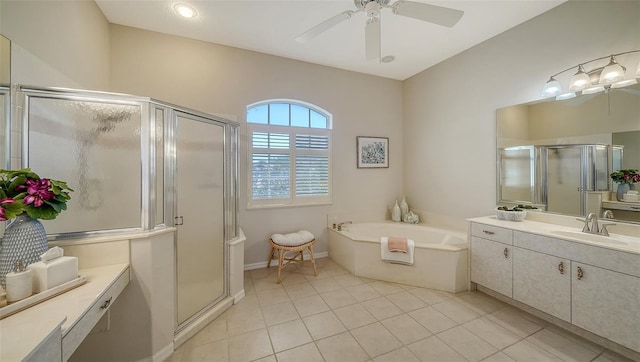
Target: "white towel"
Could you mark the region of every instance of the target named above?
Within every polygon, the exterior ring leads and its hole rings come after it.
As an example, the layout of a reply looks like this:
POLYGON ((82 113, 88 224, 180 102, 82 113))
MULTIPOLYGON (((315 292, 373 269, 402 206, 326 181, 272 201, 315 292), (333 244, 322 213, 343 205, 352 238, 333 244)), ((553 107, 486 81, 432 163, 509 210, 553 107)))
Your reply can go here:
POLYGON ((381 259, 386 262, 402 264, 409 265, 413 265, 414 261, 414 250, 415 244, 412 239, 407 239, 407 244, 408 248, 407 253, 397 252, 390 252, 388 248, 388 237, 381 237, 380 243, 381 247, 381 259))

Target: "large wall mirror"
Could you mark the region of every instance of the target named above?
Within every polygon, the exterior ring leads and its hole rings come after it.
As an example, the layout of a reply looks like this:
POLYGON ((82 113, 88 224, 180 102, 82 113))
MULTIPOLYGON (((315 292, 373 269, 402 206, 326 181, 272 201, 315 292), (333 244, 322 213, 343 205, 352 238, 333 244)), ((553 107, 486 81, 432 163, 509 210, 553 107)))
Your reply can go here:
POLYGON ((533 204, 549 212, 581 216, 591 212, 601 213, 610 209, 614 219, 640 223, 640 203, 616 201, 615 191, 618 186, 608 177, 611 172, 621 169, 640 169, 640 83, 625 88, 609 89, 604 92, 579 96, 563 100, 545 100, 497 109, 497 203, 502 204, 533 204))

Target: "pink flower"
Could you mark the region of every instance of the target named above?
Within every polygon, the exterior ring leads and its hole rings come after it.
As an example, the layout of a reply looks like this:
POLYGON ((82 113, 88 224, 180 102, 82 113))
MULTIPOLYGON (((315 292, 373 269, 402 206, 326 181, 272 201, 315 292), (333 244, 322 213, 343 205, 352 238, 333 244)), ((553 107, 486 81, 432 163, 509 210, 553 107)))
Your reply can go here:
POLYGON ((1 206, 5 204, 10 204, 15 202, 16 201, 12 198, 5 198, 1 200, 0 201, 0 221, 6 221, 8 220, 5 215, 5 209, 1 206))
POLYGON ((26 188, 28 195, 24 199, 24 204, 26 205, 33 204, 34 207, 39 207, 43 205, 45 201, 47 201, 55 197, 55 194, 50 190, 52 185, 49 179, 43 178, 39 180, 27 179, 26 185, 21 185, 16 188, 16 190, 23 190, 26 188))

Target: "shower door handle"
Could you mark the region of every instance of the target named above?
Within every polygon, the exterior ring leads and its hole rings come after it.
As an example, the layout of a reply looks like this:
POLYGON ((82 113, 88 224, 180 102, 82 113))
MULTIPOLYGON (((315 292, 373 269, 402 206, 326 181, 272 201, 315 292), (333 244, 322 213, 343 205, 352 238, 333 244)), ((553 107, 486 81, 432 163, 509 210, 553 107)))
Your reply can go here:
POLYGON ((183 225, 183 216, 178 216, 174 217, 174 225, 177 226, 183 225))

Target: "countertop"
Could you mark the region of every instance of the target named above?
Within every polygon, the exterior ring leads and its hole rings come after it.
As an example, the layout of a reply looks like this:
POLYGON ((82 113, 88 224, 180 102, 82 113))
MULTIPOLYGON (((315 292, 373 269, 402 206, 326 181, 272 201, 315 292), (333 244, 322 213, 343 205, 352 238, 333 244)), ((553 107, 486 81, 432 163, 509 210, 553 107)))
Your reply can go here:
MULTIPOLYGON (((529 233, 591 245, 640 255, 640 232, 637 236, 617 234, 610 231, 610 237, 601 236, 595 234, 581 233, 581 228, 571 227, 557 224, 528 220, 519 222, 499 220, 494 216, 483 217, 468 219, 467 221, 496 226, 529 233)), ((603 223, 609 223, 605 220, 599 220, 603 223)))
POLYGON ((40 345, 44 339, 60 326, 63 338, 68 332, 106 290, 124 273, 128 271, 130 264, 117 264, 92 268, 80 269, 78 275, 87 277, 88 281, 83 285, 4 319, 0 321, 0 361, 20 361, 40 345))

